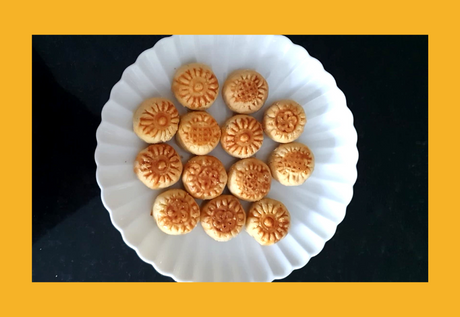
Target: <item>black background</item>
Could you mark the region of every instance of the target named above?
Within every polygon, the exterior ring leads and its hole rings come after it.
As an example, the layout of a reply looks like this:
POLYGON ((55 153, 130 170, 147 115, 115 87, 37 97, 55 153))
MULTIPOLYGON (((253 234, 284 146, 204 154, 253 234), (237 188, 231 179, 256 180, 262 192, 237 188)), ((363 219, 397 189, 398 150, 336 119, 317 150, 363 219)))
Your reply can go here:
MULTIPOLYGON (((289 36, 293 42, 306 48, 310 54, 321 61, 327 71, 331 73, 346 96, 348 106, 353 113, 358 134, 359 161, 357 182, 354 188, 354 197, 347 209, 347 215, 323 250, 303 268, 295 271, 282 281, 344 281, 355 282, 378 281, 428 281, 428 128, 428 36, 289 36)), ((112 225, 108 214, 100 200, 100 192, 95 179, 94 153, 96 145, 95 132, 100 122, 101 109, 108 99, 111 88, 119 80, 124 69, 135 61, 140 52, 153 46, 163 36, 33 36, 33 240, 32 281, 173 281, 156 272, 151 265, 144 263, 123 241, 120 234, 112 225)))

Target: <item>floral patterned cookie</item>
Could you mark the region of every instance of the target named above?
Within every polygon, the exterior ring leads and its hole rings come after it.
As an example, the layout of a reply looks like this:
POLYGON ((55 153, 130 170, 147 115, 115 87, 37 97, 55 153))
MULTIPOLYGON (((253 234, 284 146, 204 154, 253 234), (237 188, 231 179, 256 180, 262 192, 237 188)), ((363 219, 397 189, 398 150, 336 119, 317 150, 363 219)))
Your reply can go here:
POLYGON ((278 242, 287 235, 290 228, 290 214, 286 207, 280 202, 276 200, 268 198, 265 198, 252 204, 248 213, 246 224, 246 230, 260 245, 271 245, 278 242))
POLYGON ((195 228, 200 218, 200 210, 198 205, 194 199, 186 191, 179 189, 172 189, 164 192, 157 196, 153 205, 152 214, 159 228, 165 233, 173 235, 179 235, 188 233, 195 228))
POLYGON ((208 202, 201 210, 201 223, 204 230, 209 236, 218 241, 227 241, 238 235, 244 226, 246 219, 246 214, 238 199, 231 195, 222 195, 208 202))
POLYGON ((235 157, 242 158, 246 158, 253 155, 261 148, 263 141, 263 132, 262 125, 253 117, 246 115, 236 115, 226 121, 222 129, 221 144, 224 150, 229 154, 235 157))
POLYGON ((152 189, 166 188, 176 183, 179 179, 182 172, 183 166, 179 156, 172 146, 164 143, 151 145, 139 152, 134 163, 134 171, 140 180, 148 187, 152 189))
POLYGON ((141 103, 133 115, 133 130, 142 140, 148 143, 157 143, 169 141, 174 136, 178 129, 179 119, 180 119, 178 111, 172 102, 165 98, 150 98, 141 103))
POLYGON ((191 194, 194 198, 201 199, 212 199, 222 194, 223 191, 227 183, 227 174, 224 165, 216 158, 212 156, 195 156, 186 163, 184 167, 184 171, 182 175, 182 181, 187 192, 191 194))
POLYGON ((192 110, 203 110, 209 108, 215 101, 218 95, 219 85, 216 77, 211 68, 203 64, 197 63, 193 63, 182 66, 177 70, 173 79, 172 90, 178 101, 184 106, 192 110))
POLYGON ((265 133, 272 139, 277 142, 284 143, 288 143, 297 139, 302 133, 307 120, 302 106, 292 100, 279 100, 271 105, 265 112, 263 120, 263 128, 265 133))

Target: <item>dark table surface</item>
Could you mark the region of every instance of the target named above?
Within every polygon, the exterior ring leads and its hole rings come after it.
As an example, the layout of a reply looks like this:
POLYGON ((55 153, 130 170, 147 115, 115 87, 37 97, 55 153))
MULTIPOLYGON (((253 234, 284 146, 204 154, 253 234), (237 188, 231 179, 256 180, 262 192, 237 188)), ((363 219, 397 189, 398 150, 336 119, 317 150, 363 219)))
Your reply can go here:
MULTIPOLYGON (((428 281, 428 36, 289 36, 293 42, 306 48, 310 54, 321 61, 327 71, 334 76, 339 87, 346 94, 348 106, 354 114, 359 150, 358 175, 353 198, 347 209, 347 215, 323 250, 303 268, 295 271, 282 281, 358 282, 375 281, 428 281)), ((100 122, 101 109, 108 99, 111 88, 119 80, 124 69, 135 61, 140 52, 153 46, 163 36, 33 36, 33 240, 32 281, 173 281, 154 270, 152 266, 143 262, 123 241, 120 234, 111 223, 108 213, 102 205, 95 175, 94 153, 96 145, 95 132, 100 122)))

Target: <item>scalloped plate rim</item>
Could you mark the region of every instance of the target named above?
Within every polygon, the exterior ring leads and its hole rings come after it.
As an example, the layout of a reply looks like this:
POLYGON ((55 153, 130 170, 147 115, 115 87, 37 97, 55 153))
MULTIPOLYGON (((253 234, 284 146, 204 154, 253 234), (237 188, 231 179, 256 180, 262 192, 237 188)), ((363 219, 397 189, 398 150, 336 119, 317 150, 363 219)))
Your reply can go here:
MULTIPOLYGON (((313 257, 317 256, 324 248, 327 242, 329 242, 335 234, 338 226, 344 219, 346 215, 348 206, 350 203, 354 195, 354 186, 356 183, 358 175, 357 166, 359 159, 359 152, 357 146, 358 140, 358 136, 354 122, 354 117, 352 112, 348 106, 346 96, 340 88, 338 87, 334 76, 324 69, 323 63, 309 54, 308 50, 302 46, 294 43, 290 39, 283 35, 274 35, 274 37, 282 37, 288 40, 290 44, 305 51, 310 59, 314 59, 321 67, 322 71, 329 75, 334 81, 334 86, 331 88, 337 90, 342 94, 345 99, 345 107, 351 116, 351 121, 352 131, 356 140, 352 149, 354 157, 353 165, 354 167, 354 177, 352 181, 346 183, 351 186, 351 195, 346 203, 343 203, 345 210, 343 217, 339 221, 334 222, 335 226, 333 233, 329 238, 325 239, 321 246, 316 253, 310 255, 310 257, 304 265, 292 265, 292 271, 288 271, 286 275, 281 275, 271 274, 267 282, 284 279, 288 276, 295 270, 301 269, 307 265, 313 257)), ((166 272, 158 268, 154 261, 149 260, 143 257, 137 247, 129 243, 125 237, 122 229, 117 226, 113 219, 113 215, 111 210, 106 204, 104 196, 104 189, 99 180, 99 163, 96 156, 101 143, 97 137, 99 128, 100 128, 104 121, 101 115, 101 122, 96 130, 96 139, 97 143, 94 155, 94 159, 96 163, 96 181, 101 191, 101 200, 103 205, 109 214, 113 226, 117 229, 126 245, 135 251, 139 258, 145 262, 153 266, 156 271, 162 275, 169 277, 178 282, 194 282, 190 280, 183 280, 174 275, 173 272, 166 272)), ((111 101, 117 103, 116 101, 112 99, 112 94, 117 84, 123 81, 124 75, 127 70, 138 62, 140 56, 148 51, 153 50, 157 44, 163 41, 172 40, 175 35, 162 38, 156 42, 153 46, 141 52, 133 63, 126 67, 123 71, 118 81, 112 87, 109 94, 109 98, 105 103, 101 110, 101 114, 105 106, 111 101)))

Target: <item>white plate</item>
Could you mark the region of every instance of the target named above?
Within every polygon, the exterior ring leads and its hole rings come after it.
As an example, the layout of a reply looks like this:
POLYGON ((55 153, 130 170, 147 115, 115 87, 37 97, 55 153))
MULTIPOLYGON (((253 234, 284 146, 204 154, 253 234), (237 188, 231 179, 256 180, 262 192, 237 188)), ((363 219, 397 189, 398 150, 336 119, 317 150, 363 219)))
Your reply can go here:
MULTIPOLYGON (((157 271, 178 281, 270 281, 286 277, 295 269, 305 266, 312 256, 317 255, 335 232, 338 224, 343 220, 347 206, 353 196, 353 186, 357 177, 356 167, 358 156, 356 131, 353 125, 353 116, 346 104, 345 95, 338 89, 333 77, 325 71, 320 62, 310 56, 303 47, 293 44, 286 36, 174 36, 162 39, 152 48, 141 53, 136 62, 124 71, 121 79, 112 89, 109 100, 102 109, 102 121, 97 131, 97 145, 95 156, 97 167, 97 181, 101 189, 102 202, 109 212, 114 226, 120 231, 125 242, 138 253, 139 257, 152 265, 157 271), (136 136, 132 128, 132 115, 137 106, 146 98, 160 96, 172 99, 182 115, 187 111, 177 102, 170 89, 172 78, 176 68, 189 62, 201 62, 212 66, 222 88, 226 76, 232 71, 241 68, 252 68, 262 74, 269 84, 269 96, 263 108, 253 115, 260 121, 264 110, 274 100, 292 98, 304 107, 307 117, 307 124, 299 141, 309 146, 315 155, 316 165, 313 174, 302 186, 285 187, 273 180, 269 197, 282 201, 291 212, 292 222, 289 234, 276 245, 262 247, 244 231, 230 242, 219 243, 207 236, 199 224, 191 233, 181 236, 169 236, 160 231, 150 213, 155 198, 161 191, 150 190, 139 181, 133 171, 133 163, 138 151, 148 145, 136 136)), ((222 124, 232 114, 220 96, 208 111, 222 124)), ((265 136, 262 148, 255 156, 265 162, 270 152, 277 146, 275 142, 265 136)), ((235 159, 226 154, 220 146, 210 153, 220 159, 228 169, 235 159)), ((178 151, 184 163, 192 156, 179 148, 175 141, 169 141, 171 145, 178 151)), ((182 187, 180 180, 173 188, 182 187)))

